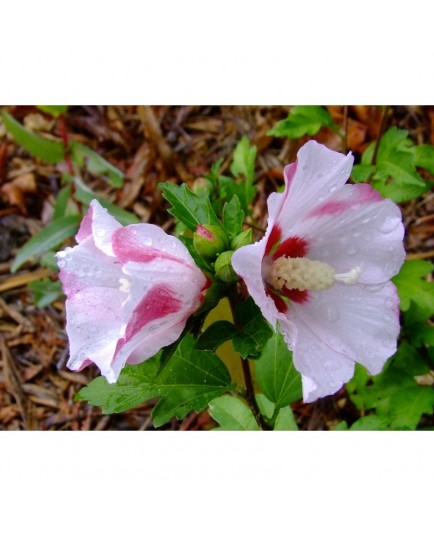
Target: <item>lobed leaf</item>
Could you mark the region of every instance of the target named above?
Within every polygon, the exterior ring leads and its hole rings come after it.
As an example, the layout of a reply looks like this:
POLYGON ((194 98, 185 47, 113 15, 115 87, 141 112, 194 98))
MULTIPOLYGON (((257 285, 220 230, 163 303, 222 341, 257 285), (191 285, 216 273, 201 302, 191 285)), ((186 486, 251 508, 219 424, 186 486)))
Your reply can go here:
POLYGON ((321 106, 309 106, 304 105, 300 106, 295 106, 289 113, 287 118, 277 123, 272 129, 267 132, 267 136, 283 137, 287 137, 291 139, 297 139, 305 135, 313 135, 317 133, 321 127, 326 126, 336 129, 337 127, 329 113, 321 106))
POLYGON ((258 431, 260 428, 252 412, 245 402, 231 395, 222 395, 222 396, 213 400, 209 404, 209 413, 214 420, 221 426, 214 430, 239 431, 258 431))

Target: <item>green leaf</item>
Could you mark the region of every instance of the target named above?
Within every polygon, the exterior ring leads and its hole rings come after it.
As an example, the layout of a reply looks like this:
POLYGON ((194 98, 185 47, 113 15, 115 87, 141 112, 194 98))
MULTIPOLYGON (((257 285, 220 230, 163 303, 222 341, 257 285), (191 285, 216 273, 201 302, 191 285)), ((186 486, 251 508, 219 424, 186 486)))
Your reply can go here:
POLYGON ((48 113, 50 115, 55 118, 56 118, 62 115, 67 112, 68 106, 66 105, 49 105, 45 106, 37 106, 37 108, 44 112, 48 113))
POLYGON ((40 256, 63 243, 64 240, 75 235, 78 230, 81 221, 81 217, 77 215, 70 215, 54 220, 45 228, 34 236, 19 250, 15 259, 11 267, 11 272, 16 272, 25 262, 34 257, 40 256))
POLYGON ((123 186, 124 178, 124 174, 117 168, 111 164, 97 153, 88 147, 73 140, 70 144, 71 158, 76 165, 80 167, 85 164, 91 174, 101 177, 106 177, 110 185, 116 188, 120 188, 123 186))
POLYGON ((406 311, 410 308, 410 303, 413 302, 422 309, 432 315, 434 312, 434 287, 433 283, 426 281, 424 277, 433 272, 434 264, 428 261, 420 260, 410 260, 405 262, 400 271, 393 279, 393 281, 397 287, 400 300, 400 307, 402 311, 406 311))
POLYGON ((241 208, 240 202, 237 196, 234 194, 230 202, 226 202, 223 208, 223 223, 227 233, 230 239, 231 239, 241 233, 244 219, 244 212, 241 208))
POLYGON ((224 395, 209 402, 209 413, 211 416, 221 427, 217 430, 236 431, 256 431, 260 430, 259 426, 256 421, 254 416, 250 409, 246 404, 246 403, 235 397, 230 395, 224 395))
POLYGON ((220 320, 211 324, 199 338, 196 344, 196 349, 205 349, 214 351, 222 344, 226 341, 232 338, 237 331, 236 327, 231 322, 224 320, 220 320))
POLYGON ((336 129, 337 127, 334 123, 329 113, 321 106, 295 106, 289 113, 288 117, 284 120, 277 123, 266 135, 278 137, 287 137, 292 139, 296 139, 306 135, 313 135, 317 133, 323 125, 336 129))
POLYGON ((140 223, 140 219, 135 215, 111 203, 97 194, 85 185, 79 177, 74 177, 74 183, 76 188, 74 198, 87 206, 94 198, 115 218, 123 225, 127 225, 136 223, 140 223))
POLYGON ((376 189, 385 197, 389 197, 396 202, 403 202, 417 197, 429 189, 429 184, 417 173, 413 143, 408 137, 408 131, 393 127, 384 134, 380 140, 376 162, 373 170, 371 164, 375 144, 371 144, 362 156, 362 166, 354 166, 353 175, 356 181, 361 178, 372 176, 372 186, 376 189))
POLYGON ((302 398, 301 375, 296 370, 293 364, 292 353, 288 348, 281 333, 276 332, 267 341, 263 349, 259 360, 255 362, 256 377, 261 390, 269 400, 275 403, 276 407, 284 407, 302 398))
POLYGON ((181 341, 166 366, 159 373, 161 352, 152 358, 138 365, 124 367, 117 382, 109 385, 105 379, 101 377, 93 381, 79 392, 76 398, 102 407, 103 413, 118 413, 134 407, 148 400, 155 398, 161 398, 153 411, 153 422, 156 427, 161 426, 173 417, 182 419, 191 411, 202 411, 211 400, 231 389, 231 381, 230 376, 225 366, 217 356, 211 352, 194 349, 195 340, 191 335, 186 335, 181 341))
POLYGON ((179 240, 186 246, 195 263, 202 271, 207 272, 212 275, 213 269, 211 263, 205 259, 200 255, 199 255, 194 246, 192 238, 182 235, 178 235, 179 240))
POLYGON ((63 143, 49 140, 29 131, 18 122, 9 114, 5 111, 1 111, 1 116, 4 124, 9 133, 13 136, 16 142, 32 155, 44 161, 51 163, 60 163, 65 157, 63 143))
POLYGON ((365 164, 360 164, 353 166, 352 170, 351 175, 354 181, 358 183, 361 182, 366 182, 369 180, 376 168, 376 167, 371 165, 365 164))
POLYGON ((186 225, 194 233, 198 224, 210 224, 222 227, 222 226, 213 210, 208 196, 203 195, 199 196, 188 189, 184 183, 180 186, 173 183, 166 182, 159 184, 164 198, 173 206, 167 211, 186 225))
POLYGON ((353 423, 353 424, 350 428, 351 431, 377 431, 390 430, 390 423, 388 419, 384 417, 375 415, 371 415, 362 417, 353 423))
POLYGON ((252 298, 249 298, 243 302, 239 303, 235 311, 235 319, 239 328, 232 340, 234 350, 240 354, 244 358, 248 357, 253 358, 258 357, 262 350, 263 346, 273 333, 273 331, 259 309, 255 304, 252 298))
POLYGON ((423 144, 418 146, 414 147, 413 151, 415 163, 416 166, 423 168, 427 170, 434 175, 434 145, 423 144))
POLYGON ((29 289, 34 292, 34 300, 37 307, 42 308, 50 304, 58 298, 63 296, 63 293, 60 281, 53 281, 49 279, 43 279, 38 281, 34 281, 28 284, 29 289))
POLYGON ((52 216, 53 221, 62 217, 65 216, 68 202, 71 196, 71 186, 67 185, 61 189, 57 195, 56 201, 54 209, 53 218, 52 216))
POLYGON ((255 146, 250 146, 249 141, 247 137, 243 137, 236 147, 233 154, 233 160, 230 169, 234 177, 244 177, 245 180, 241 183, 241 187, 239 190, 240 201, 244 210, 247 211, 249 206, 255 195, 256 191, 255 187, 253 185, 256 154, 257 150, 255 146))
POLYGON ((267 421, 273 425, 273 430, 278 431, 297 431, 298 427, 291 408, 288 406, 278 409, 276 416, 276 406, 263 394, 257 394, 256 398, 260 411, 267 421), (274 423, 272 422, 274 417, 274 423))

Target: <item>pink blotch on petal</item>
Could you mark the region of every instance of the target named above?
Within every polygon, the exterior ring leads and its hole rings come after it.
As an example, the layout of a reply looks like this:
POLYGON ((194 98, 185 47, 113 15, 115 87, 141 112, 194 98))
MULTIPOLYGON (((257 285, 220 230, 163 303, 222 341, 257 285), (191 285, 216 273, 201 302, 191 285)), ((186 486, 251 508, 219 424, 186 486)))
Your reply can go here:
POLYGON ((88 237, 92 235, 92 224, 93 210, 90 205, 87 215, 83 218, 81 222, 80 227, 76 235, 76 240, 79 244, 88 237))
POLYGON ((307 290, 290 289, 283 288, 281 291, 286 297, 292 301, 293 301, 300 304, 307 302, 309 298, 309 295, 307 290))
POLYGON ((373 188, 366 184, 360 184, 356 185, 351 185, 352 189, 352 192, 356 194, 353 199, 335 200, 328 201, 318 206, 307 214, 306 218, 318 217, 326 215, 339 215, 347 211, 352 207, 364 203, 376 203, 383 200, 380 194, 373 188))
POLYGON ((161 259, 184 264, 183 260, 158 249, 145 244, 127 227, 116 230, 113 234, 112 243, 113 251, 116 257, 121 263, 134 262, 145 263, 150 262, 156 259, 161 259))

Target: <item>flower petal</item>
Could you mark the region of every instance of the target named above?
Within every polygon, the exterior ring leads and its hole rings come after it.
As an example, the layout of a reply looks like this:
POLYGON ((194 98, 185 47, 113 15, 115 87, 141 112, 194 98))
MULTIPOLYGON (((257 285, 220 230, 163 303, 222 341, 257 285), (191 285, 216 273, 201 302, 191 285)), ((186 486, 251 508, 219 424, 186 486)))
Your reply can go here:
POLYGON ((88 287, 105 287, 119 289, 121 280, 124 276, 120 265, 116 260, 116 258, 107 256, 99 249, 95 245, 91 237, 82 241, 79 245, 72 248, 67 248, 56 255, 59 268, 60 268, 59 278, 62 283, 64 291, 68 298, 72 297, 76 293, 88 287))
MULTIPOLYGON (((351 154, 345 156, 311 140, 304 145, 297 153, 297 166, 292 178, 285 172, 285 178, 286 188, 284 194, 284 201, 276 218, 276 222, 282 231, 283 240, 293 234, 294 226, 303 219, 305 214, 311 210, 313 201, 323 202, 332 197, 337 189, 345 184, 351 173, 353 158, 351 154)), ((299 236, 303 237, 303 234, 295 232, 299 236)))
POLYGON ((95 287, 85 289, 77 293, 66 301, 67 324, 66 328, 70 345, 70 356, 67 366, 73 370, 80 370, 92 360, 100 369, 102 374, 111 382, 116 380, 111 364, 119 338, 123 337, 125 330, 125 322, 123 316, 122 303, 125 299, 125 294, 115 289, 95 287))
MULTIPOLYGON (((309 337, 316 339, 337 353, 365 366, 370 374, 378 374, 382 369, 387 359, 395 353, 400 328, 399 321, 399 301, 396 288, 391 282, 378 285, 353 285, 335 284, 330 290, 319 292, 310 292, 310 300, 302 304, 292 303, 287 315, 298 329, 298 337, 293 349, 300 351, 300 345, 309 342, 303 338, 304 326, 309 326, 309 337)), ((306 351, 306 359, 313 364, 311 351, 306 351)), ((332 362, 328 368, 333 374, 337 373, 332 362)), ((327 364, 327 359, 323 357, 323 369, 327 364)), ((300 369, 306 375, 310 375, 305 371, 300 369)))
POLYGON ((112 245, 112 234, 118 229, 123 228, 119 222, 108 213, 107 209, 103 208, 97 200, 93 200, 90 204, 90 208, 92 221, 92 235, 96 246, 107 255, 114 256, 112 245))
POLYGON ((361 267, 359 282, 367 284, 381 283, 388 280, 398 272, 405 258, 403 242, 404 229, 401 212, 398 206, 388 199, 379 200, 378 195, 369 185, 345 185, 336 194, 327 211, 327 203, 315 207, 299 222, 292 229, 293 234, 302 233, 309 244, 309 258, 331 264, 337 273, 344 273, 356 267, 361 267))

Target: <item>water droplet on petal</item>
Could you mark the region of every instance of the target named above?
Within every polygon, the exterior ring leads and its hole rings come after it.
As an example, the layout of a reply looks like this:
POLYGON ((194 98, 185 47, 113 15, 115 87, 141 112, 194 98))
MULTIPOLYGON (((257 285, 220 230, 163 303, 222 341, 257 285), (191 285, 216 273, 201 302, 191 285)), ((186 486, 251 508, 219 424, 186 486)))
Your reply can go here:
POLYGON ((324 366, 327 370, 332 371, 333 371, 337 370, 341 368, 341 364, 337 361, 326 361, 324 364, 324 366))
POLYGON ((307 165, 303 165, 302 169, 303 171, 307 171, 309 168, 309 166, 307 165))
POLYGON ((96 235, 99 237, 104 237, 106 233, 106 230, 102 228, 97 228, 96 231, 96 235))
POLYGON ((66 264, 65 260, 59 260, 58 263, 57 262, 59 268, 63 268, 66 264))
POLYGON ((358 251, 358 249, 355 244, 349 243, 345 250, 345 251, 347 254, 352 255, 356 254, 358 251))
POLYGON ((366 242, 370 242, 372 239, 372 234, 368 232, 362 234, 363 238, 366 242))
POLYGON ((383 289, 385 285, 385 283, 380 283, 382 284, 377 284, 367 285, 363 288, 369 292, 375 292, 379 291, 383 289))
POLYGON ((394 310, 395 308, 395 301, 393 298, 389 297, 385 299, 385 307, 390 310, 394 310))
POLYGON ((383 222, 382 223, 380 227, 380 231, 384 234, 388 234, 395 230, 398 226, 400 223, 400 219, 396 217, 394 218, 388 218, 383 222))
POLYGON ((339 312, 336 308, 329 306, 326 310, 326 315, 329 322, 334 322, 338 320, 340 316, 339 312))
POLYGON ((370 217, 364 217, 361 221, 362 224, 364 224, 368 223, 371 219, 370 217))

